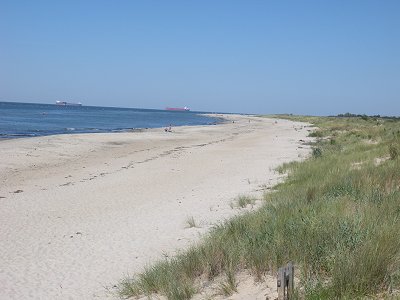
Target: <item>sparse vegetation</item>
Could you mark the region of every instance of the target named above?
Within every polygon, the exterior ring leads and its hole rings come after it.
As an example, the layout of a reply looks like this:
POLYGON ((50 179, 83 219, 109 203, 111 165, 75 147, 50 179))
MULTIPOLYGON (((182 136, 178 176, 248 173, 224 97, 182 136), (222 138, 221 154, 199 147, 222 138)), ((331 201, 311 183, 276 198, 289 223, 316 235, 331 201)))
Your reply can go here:
POLYGON ((309 137, 323 137, 323 135, 322 131, 318 130, 314 131, 312 131, 309 135, 309 137))
POLYGON ((193 216, 191 216, 187 218, 186 221, 186 227, 189 228, 198 227, 198 226, 193 216))
POLYGON ((243 195, 241 195, 236 198, 231 206, 233 207, 231 208, 236 207, 244 208, 248 205, 254 205, 254 204, 256 200, 254 197, 243 195))
POLYGON ((226 275, 226 279, 224 282, 220 283, 220 288, 219 286, 220 292, 221 294, 225 296, 229 296, 236 292, 237 292, 237 284, 234 272, 230 271, 228 271, 226 275))
POLYGON ((234 277, 236 271, 246 269, 259 279, 265 272, 275 272, 278 267, 289 261, 295 262, 303 289, 295 291, 299 298, 312 299, 350 299, 366 297, 389 297, 388 292, 400 289, 400 161, 398 155, 400 120, 365 117, 304 117, 284 116, 293 120, 310 122, 318 127, 319 137, 313 146, 324 154, 303 162, 294 162, 280 166, 279 171, 288 173, 287 181, 277 185, 272 193, 265 194, 266 201, 262 208, 236 217, 214 228, 211 232, 199 245, 195 245, 175 257, 162 261, 147 269, 134 280, 127 278, 119 285, 121 297, 142 295, 163 294, 169 299, 189 299, 199 290, 201 281, 210 280, 222 275, 230 276, 222 290, 231 293, 236 285, 234 277), (390 154, 390 158, 376 165, 373 160, 390 154), (354 168, 354 162, 362 162, 359 168, 354 168))

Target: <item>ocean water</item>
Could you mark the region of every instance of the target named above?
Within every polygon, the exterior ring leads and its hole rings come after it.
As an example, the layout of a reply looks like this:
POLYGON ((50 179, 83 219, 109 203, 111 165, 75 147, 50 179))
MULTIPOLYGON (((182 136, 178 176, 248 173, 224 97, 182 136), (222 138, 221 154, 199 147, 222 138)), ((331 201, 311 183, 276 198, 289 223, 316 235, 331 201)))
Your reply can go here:
POLYGON ((206 116, 198 112, 184 112, 142 109, 86 106, 61 106, 50 104, 41 104, 6 102, 0 102, 0 138, 6 138, 29 137, 60 134, 106 132, 118 132, 141 128, 153 128, 169 126, 196 125, 203 125, 214 124, 220 121, 219 119, 206 116))

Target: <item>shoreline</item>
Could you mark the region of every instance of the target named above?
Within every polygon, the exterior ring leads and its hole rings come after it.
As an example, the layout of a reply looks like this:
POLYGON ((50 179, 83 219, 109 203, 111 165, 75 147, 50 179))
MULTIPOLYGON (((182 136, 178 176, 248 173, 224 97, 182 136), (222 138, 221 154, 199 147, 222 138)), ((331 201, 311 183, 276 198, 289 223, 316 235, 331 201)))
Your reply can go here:
POLYGON ((273 185, 283 178, 273 171, 281 163, 307 158, 310 149, 299 140, 307 140, 308 124, 243 115, 224 115, 228 121, 214 126, 176 126, 171 133, 158 128, 139 132, 58 135, 24 139, 12 139, 1 142, 0 181, 1 220, 0 239, 4 242, 0 254, 0 283, 3 288, 0 292, 0 297, 20 299, 30 297, 48 299, 88 298, 111 299, 103 287, 113 285, 125 275, 141 271, 145 265, 166 255, 171 255, 195 242, 215 224, 246 210, 230 208, 230 203, 240 194, 260 195, 265 188, 273 185), (187 228, 187 218, 193 218, 199 227, 187 228))

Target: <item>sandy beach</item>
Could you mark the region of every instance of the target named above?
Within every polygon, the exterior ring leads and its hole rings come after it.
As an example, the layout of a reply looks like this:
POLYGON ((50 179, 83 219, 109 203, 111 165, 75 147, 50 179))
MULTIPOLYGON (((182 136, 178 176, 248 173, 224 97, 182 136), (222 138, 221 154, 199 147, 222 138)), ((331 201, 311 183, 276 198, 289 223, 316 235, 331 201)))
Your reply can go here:
POLYGON ((113 295, 107 292, 107 287, 111 287, 126 275, 141 271, 144 266, 166 255, 173 255, 177 249, 184 249, 217 223, 244 210, 230 207, 232 202, 239 194, 261 196, 264 189, 277 183, 283 177, 273 170, 282 163, 306 158, 310 148, 304 144, 309 128, 302 123, 249 116, 225 115, 227 123, 216 125, 172 128, 172 132, 156 129, 122 133, 62 135, 0 141, 0 176, 0 299, 112 299, 113 295), (199 227, 188 228, 186 221, 191 217, 199 227))

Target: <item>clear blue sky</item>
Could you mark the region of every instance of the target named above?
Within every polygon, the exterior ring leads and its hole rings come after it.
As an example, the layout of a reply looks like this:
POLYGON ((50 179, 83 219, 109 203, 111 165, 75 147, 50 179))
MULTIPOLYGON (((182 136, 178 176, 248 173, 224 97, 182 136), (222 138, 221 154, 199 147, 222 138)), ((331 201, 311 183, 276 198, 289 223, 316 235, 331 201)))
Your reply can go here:
POLYGON ((189 106, 194 110, 253 113, 286 113, 327 115, 347 112, 373 114, 400 115, 400 1, 379 0, 373 1, 205 1, 143 1, 11 1, 0 0, 0 101, 14 101, 52 103, 57 100, 80 101, 87 105, 115 106, 162 109, 166 106, 189 106))

